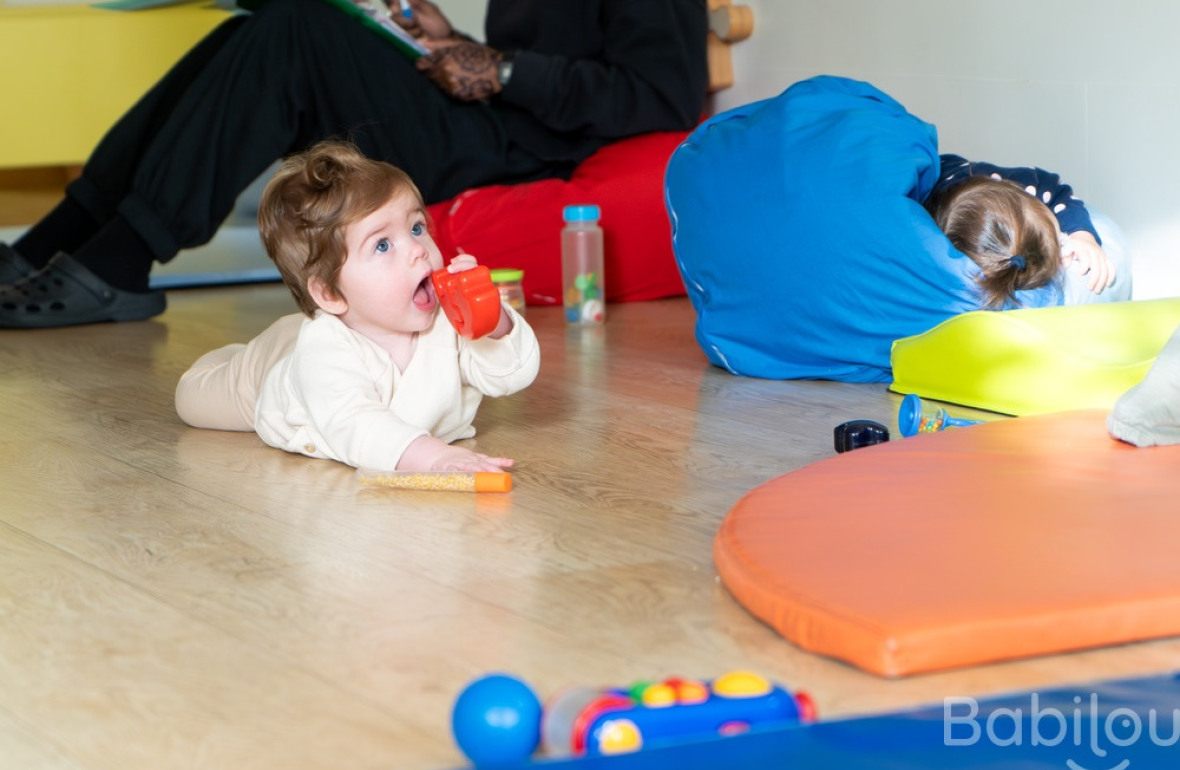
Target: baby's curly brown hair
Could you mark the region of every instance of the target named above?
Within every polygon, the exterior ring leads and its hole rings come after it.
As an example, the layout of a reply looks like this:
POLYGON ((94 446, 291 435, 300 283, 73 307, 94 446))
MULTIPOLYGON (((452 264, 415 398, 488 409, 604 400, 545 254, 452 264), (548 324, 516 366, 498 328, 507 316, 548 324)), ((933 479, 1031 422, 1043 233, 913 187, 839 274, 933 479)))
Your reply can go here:
POLYGON ((971 177, 939 193, 926 202, 926 207, 953 245, 976 263, 982 272, 978 282, 986 309, 998 309, 1013 299, 1017 290, 1038 288, 1051 282, 1061 270, 1060 248, 1055 218, 1046 205, 1014 183, 987 177, 971 177))
POLYGON ((310 317, 319 308, 308 292, 308 280, 318 278, 333 295, 340 296, 338 277, 347 255, 344 232, 348 226, 370 214, 394 197, 408 191, 424 206, 419 190, 406 173, 390 164, 366 157, 353 143, 337 140, 326 140, 287 158, 266 186, 261 198, 258 218, 261 237, 268 254, 275 263, 301 311, 310 317))

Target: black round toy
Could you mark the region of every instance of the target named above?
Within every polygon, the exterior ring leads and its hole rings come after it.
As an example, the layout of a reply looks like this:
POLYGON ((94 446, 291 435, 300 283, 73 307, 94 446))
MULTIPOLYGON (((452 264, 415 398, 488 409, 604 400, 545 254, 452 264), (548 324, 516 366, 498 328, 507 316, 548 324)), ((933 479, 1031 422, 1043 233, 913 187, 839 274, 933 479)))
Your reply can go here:
POLYGON ((860 419, 841 423, 834 428, 834 443, 836 452, 840 453, 859 448, 889 441, 890 437, 889 430, 883 425, 872 420, 860 419))

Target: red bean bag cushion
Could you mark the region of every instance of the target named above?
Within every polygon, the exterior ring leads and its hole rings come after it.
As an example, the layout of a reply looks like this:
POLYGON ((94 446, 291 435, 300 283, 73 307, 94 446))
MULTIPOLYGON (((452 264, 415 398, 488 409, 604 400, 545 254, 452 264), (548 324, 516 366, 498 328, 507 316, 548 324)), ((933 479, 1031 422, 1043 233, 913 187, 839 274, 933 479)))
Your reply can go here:
POLYGON ((559 304, 562 297, 560 243, 563 206, 589 202, 601 207, 605 244, 606 300, 616 302, 647 300, 684 295, 684 285, 674 261, 668 216, 664 204, 663 180, 666 162, 674 150, 688 134, 684 132, 660 132, 628 138, 604 147, 580 164, 568 181, 553 179, 510 185, 495 185, 468 190, 451 200, 429 206, 434 236, 446 258, 461 250, 476 256, 480 263, 492 268, 507 267, 524 269, 524 289, 529 305, 559 304))

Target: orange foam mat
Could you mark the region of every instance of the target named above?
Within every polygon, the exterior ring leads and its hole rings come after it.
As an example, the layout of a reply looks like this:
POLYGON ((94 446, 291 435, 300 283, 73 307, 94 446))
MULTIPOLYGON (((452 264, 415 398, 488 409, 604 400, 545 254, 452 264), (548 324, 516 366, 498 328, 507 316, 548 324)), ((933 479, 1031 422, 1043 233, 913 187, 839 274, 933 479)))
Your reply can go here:
POLYGON ((832 457, 765 483, 745 495, 728 514, 714 542, 714 559, 724 584, 744 607, 803 649, 842 659, 877 675, 894 676, 1180 634, 1180 446, 1137 449, 1111 439, 1105 430, 1105 411, 1078 411, 1000 421, 898 440, 832 457))

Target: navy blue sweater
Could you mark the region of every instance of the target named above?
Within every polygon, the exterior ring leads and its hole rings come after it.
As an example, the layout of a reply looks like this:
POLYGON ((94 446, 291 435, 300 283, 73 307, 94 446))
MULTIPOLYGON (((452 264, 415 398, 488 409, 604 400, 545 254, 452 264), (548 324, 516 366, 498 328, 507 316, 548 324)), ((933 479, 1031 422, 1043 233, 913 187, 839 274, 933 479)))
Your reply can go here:
POLYGON ((1089 232, 1101 243, 1087 210, 1082 200, 1074 196, 1070 186, 1061 182, 1059 175, 1039 168, 1017 167, 1002 167, 982 162, 971 162, 960 156, 952 154, 942 154, 940 158, 940 176, 929 197, 972 176, 989 176, 1014 182, 1039 199, 1053 212, 1063 233, 1069 234, 1080 231, 1089 232))

